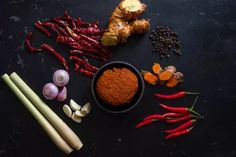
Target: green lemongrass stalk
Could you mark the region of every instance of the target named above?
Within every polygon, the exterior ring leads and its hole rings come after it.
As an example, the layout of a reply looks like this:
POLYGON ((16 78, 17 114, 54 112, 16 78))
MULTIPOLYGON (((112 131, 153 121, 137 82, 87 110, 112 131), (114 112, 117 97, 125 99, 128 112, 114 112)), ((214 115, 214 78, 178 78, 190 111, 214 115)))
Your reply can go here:
POLYGON ((59 148, 60 149, 67 154, 71 153, 73 150, 65 141, 59 134, 56 130, 48 121, 38 110, 28 99, 18 88, 11 80, 9 76, 6 74, 5 73, 2 77, 2 78, 4 81, 15 94, 20 100, 24 105, 26 108, 32 115, 45 131, 51 139, 59 148))
POLYGON ((79 150, 83 145, 79 138, 63 120, 45 104, 42 100, 26 83, 14 72, 10 75, 11 80, 12 80, 15 84, 28 98, 36 107, 48 120, 56 129, 58 132, 70 146, 77 150, 79 150))

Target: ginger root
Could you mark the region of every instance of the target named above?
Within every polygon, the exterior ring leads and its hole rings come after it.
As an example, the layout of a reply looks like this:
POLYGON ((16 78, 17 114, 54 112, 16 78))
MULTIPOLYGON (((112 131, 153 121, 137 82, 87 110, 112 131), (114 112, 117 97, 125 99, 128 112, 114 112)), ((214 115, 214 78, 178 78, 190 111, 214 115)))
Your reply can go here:
POLYGON ((109 20, 108 29, 103 35, 101 42, 104 46, 114 46, 120 43, 126 43, 128 38, 131 34, 142 34, 149 30, 150 26, 150 24, 149 20, 144 19, 138 20, 139 15, 145 11, 146 7, 147 6, 139 1, 141 0, 122 0, 120 3, 113 12, 109 20))

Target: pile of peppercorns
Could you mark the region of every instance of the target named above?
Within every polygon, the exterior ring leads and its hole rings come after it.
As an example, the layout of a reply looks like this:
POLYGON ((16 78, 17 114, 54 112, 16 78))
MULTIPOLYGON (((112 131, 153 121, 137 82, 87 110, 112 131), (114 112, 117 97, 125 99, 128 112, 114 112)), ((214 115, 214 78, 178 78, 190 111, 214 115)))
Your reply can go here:
POLYGON ((161 59, 165 58, 163 57, 169 58, 170 56, 169 52, 171 52, 171 51, 175 54, 179 56, 182 54, 181 49, 181 42, 179 41, 177 33, 173 31, 167 26, 157 26, 157 28, 151 32, 150 39, 152 43, 153 47, 153 52, 155 52, 159 53, 161 59))

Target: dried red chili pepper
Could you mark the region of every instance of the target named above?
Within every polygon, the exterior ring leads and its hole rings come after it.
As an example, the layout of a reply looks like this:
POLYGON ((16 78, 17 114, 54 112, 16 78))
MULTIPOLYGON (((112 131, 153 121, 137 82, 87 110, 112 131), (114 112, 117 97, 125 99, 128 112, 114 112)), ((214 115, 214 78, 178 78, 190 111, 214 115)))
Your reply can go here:
POLYGON ((75 63, 75 68, 74 69, 77 73, 79 71, 80 65, 77 63, 75 63))
POLYGON ((96 73, 98 70, 98 68, 92 65, 88 62, 87 62, 84 67, 86 70, 96 73))
POLYGON ((186 115, 182 117, 173 119, 166 119, 165 122, 170 123, 175 123, 180 122, 191 119, 192 117, 192 115, 188 114, 190 115, 186 115))
POLYGON ((80 17, 77 19, 77 25, 80 27, 86 28, 91 26, 91 23, 86 22, 82 21, 80 17))
POLYGON ((145 120, 141 122, 136 125, 136 128, 139 128, 146 125, 151 123, 157 120, 155 119, 148 119, 146 120, 145 120))
POLYGON ((96 56, 89 53, 86 53, 80 50, 70 50, 70 54, 75 55, 89 57, 99 60, 103 61, 107 61, 107 59, 103 57, 96 56))
POLYGON ((176 128, 174 129, 169 130, 165 130, 165 133, 172 133, 181 131, 186 129, 192 126, 196 121, 195 119, 192 119, 182 124, 176 128))
POLYGON ((76 56, 70 56, 69 59, 74 61, 80 65, 82 66, 86 66, 84 65, 87 64, 87 61, 80 58, 76 56))
POLYGON ((65 17, 68 24, 70 25, 72 29, 76 29, 76 25, 74 21, 69 15, 66 10, 64 13, 64 17, 65 17))
POLYGON ((99 42, 93 39, 88 36, 81 34, 80 33, 80 37, 88 41, 94 46, 98 48, 101 48, 101 46, 99 42))
POLYGON ((201 93, 196 93, 190 92, 182 91, 180 92, 168 95, 160 94, 159 93, 153 94, 156 96, 163 99, 175 99, 183 97, 187 95, 197 95, 201 93))
POLYGON ((163 116, 159 114, 154 114, 150 115, 144 118, 144 121, 151 119, 163 119, 163 116))
POLYGON ((47 44, 43 44, 42 46, 41 44, 41 48, 42 48, 46 50, 51 53, 54 57, 62 63, 67 71, 68 71, 69 67, 68 66, 67 60, 66 62, 65 58, 62 57, 64 56, 59 55, 61 54, 57 52, 57 51, 47 44))
POLYGON ((43 50, 42 49, 33 47, 30 43, 30 41, 32 37, 32 32, 28 32, 28 33, 25 40, 25 46, 27 50, 33 53, 35 52, 39 52, 43 50))
POLYGON ((86 69, 84 70, 87 70, 95 73, 96 72, 98 71, 98 68, 92 65, 87 61, 89 60, 84 60, 76 56, 70 56, 70 60, 74 60, 75 61, 80 65, 86 69))
POLYGON ((40 21, 38 21, 34 23, 35 27, 41 31, 42 32, 49 37, 51 37, 52 36, 50 32, 46 29, 45 29, 40 21))
POLYGON ((62 35, 59 36, 56 38, 56 42, 59 43, 68 44, 69 45, 74 43, 75 41, 72 37, 66 36, 60 36, 62 35))
POLYGON ((82 74, 86 75, 84 76, 93 77, 94 75, 94 73, 90 71, 86 70, 82 68, 80 68, 79 72, 82 74))
POLYGON ((190 128, 183 130, 177 132, 171 133, 164 138, 167 139, 168 139, 179 136, 189 133, 192 129, 194 127, 190 127, 190 128))
POLYGON ((45 22, 41 24, 43 25, 41 26, 48 27, 53 30, 53 31, 57 33, 57 35, 61 35, 61 34, 57 29, 56 24, 55 24, 51 22, 45 22))

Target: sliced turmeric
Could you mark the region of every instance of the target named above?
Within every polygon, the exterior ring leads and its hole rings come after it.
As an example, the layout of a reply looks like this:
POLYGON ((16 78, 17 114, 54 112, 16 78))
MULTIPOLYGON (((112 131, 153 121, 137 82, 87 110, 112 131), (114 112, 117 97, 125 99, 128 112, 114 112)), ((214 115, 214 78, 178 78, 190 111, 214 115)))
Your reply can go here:
POLYGON ((163 70, 159 63, 154 63, 153 67, 152 65, 152 70, 154 74, 159 75, 163 70))
POLYGON ((173 75, 176 71, 176 68, 173 66, 167 66, 161 74, 160 72, 159 79, 162 81, 168 81, 173 75))
POLYGON ((151 72, 142 70, 141 74, 143 75, 144 80, 148 83, 152 85, 156 85, 158 81, 158 77, 152 73, 151 72))
POLYGON ((167 87, 174 87, 180 83, 181 82, 183 82, 183 78, 184 76, 181 72, 177 72, 175 73, 174 73, 172 77, 170 79, 166 84, 167 87))
POLYGON ((149 20, 144 19, 138 20, 139 15, 145 11, 146 7, 147 6, 139 1, 141 0, 122 0, 118 6, 116 7, 111 16, 109 19, 108 29, 107 30, 103 35, 101 41, 102 44, 106 46, 114 46, 120 43, 125 43, 130 35, 136 33, 141 34, 149 30, 150 26, 150 24, 149 20))

